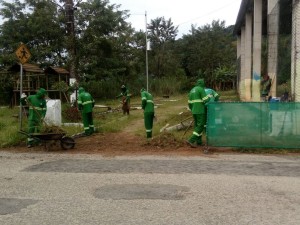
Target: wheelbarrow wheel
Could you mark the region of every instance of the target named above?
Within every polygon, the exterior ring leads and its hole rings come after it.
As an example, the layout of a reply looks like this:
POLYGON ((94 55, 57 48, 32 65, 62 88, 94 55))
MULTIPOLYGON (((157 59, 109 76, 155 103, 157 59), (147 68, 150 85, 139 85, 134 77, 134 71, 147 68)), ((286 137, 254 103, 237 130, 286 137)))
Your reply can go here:
POLYGON ((74 148, 75 144, 75 140, 73 138, 69 137, 65 137, 67 136, 63 137, 62 136, 61 143, 61 147, 66 150, 69 149, 70 149, 74 148))

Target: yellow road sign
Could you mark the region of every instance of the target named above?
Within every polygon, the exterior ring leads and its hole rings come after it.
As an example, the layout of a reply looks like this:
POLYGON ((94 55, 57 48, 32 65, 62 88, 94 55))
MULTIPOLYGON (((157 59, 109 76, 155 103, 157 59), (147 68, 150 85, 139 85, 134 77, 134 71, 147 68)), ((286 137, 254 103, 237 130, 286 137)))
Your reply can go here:
POLYGON ((30 51, 28 49, 25 44, 21 44, 18 49, 17 49, 15 53, 16 53, 17 57, 22 64, 26 63, 26 62, 30 59, 31 55, 30 51))

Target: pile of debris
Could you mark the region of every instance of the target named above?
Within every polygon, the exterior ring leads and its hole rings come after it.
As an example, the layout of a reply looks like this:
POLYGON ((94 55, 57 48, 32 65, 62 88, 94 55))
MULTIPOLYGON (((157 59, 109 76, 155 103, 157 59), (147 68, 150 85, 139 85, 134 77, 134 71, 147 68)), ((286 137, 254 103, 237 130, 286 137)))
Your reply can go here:
POLYGON ((64 134, 66 133, 61 127, 53 125, 47 125, 43 127, 40 133, 45 134, 51 134, 49 133, 54 134, 54 133, 57 134, 61 134, 65 133, 64 134))
POLYGON ((159 148, 171 148, 169 147, 176 149, 181 147, 184 146, 184 143, 177 140, 173 134, 172 133, 164 132, 157 136, 152 139, 151 142, 149 142, 150 145, 159 148))

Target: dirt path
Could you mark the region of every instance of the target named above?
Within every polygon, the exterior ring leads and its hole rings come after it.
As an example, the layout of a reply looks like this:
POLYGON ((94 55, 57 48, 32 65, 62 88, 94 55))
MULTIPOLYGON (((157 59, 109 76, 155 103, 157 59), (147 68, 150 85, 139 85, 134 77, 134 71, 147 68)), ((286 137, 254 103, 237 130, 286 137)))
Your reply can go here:
MULTIPOLYGON (((177 156, 175 155, 184 156, 197 156, 204 155, 207 157, 216 157, 217 153, 226 152, 232 152, 228 149, 224 148, 210 148, 210 154, 203 154, 203 148, 191 148, 183 143, 175 140, 168 134, 158 135, 149 142, 143 137, 128 132, 124 132, 100 134, 95 134, 91 136, 79 138, 76 139, 76 144, 74 149, 62 150, 58 144, 54 146, 49 151, 54 153, 77 154, 99 154, 108 157, 131 155, 154 155, 177 156)), ((24 145, 1 150, 13 152, 37 152, 39 153, 44 152, 50 153, 42 146, 37 146, 32 148, 28 148, 24 145)))

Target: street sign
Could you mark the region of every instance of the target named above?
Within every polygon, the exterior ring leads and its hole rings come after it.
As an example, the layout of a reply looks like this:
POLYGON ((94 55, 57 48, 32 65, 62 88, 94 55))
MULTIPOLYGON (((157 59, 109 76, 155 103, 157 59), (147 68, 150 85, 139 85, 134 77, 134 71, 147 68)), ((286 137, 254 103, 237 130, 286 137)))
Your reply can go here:
POLYGON ((18 49, 17 49, 15 53, 16 53, 17 57, 21 63, 22 64, 26 63, 29 59, 30 59, 31 55, 30 51, 28 49, 25 44, 21 44, 18 49))

